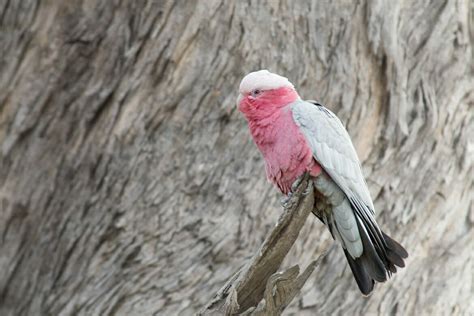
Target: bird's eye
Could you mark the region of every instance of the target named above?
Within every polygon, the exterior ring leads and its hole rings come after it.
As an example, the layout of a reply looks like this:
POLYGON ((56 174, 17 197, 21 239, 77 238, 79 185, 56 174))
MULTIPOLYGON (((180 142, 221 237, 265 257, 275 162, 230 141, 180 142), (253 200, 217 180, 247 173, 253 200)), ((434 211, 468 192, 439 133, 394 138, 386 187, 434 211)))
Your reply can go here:
POLYGON ((261 94, 262 91, 260 89, 256 89, 252 91, 251 94, 254 98, 255 97, 261 94))

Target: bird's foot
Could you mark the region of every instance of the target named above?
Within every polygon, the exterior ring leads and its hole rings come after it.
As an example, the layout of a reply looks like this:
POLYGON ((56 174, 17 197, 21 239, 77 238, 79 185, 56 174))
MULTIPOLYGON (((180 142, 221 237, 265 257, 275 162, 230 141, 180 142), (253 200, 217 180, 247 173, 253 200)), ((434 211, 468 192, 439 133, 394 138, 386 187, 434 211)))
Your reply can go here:
POLYGON ((308 195, 309 194, 313 191, 313 187, 312 182, 310 182, 305 189, 302 194, 304 196, 308 195))
POLYGON ((287 208, 290 206, 290 202, 293 195, 293 193, 291 192, 289 192, 288 195, 283 197, 280 201, 280 202, 282 206, 282 207, 287 208))
POLYGON ((291 186, 291 191, 294 192, 295 192, 301 183, 305 175, 304 173, 303 175, 299 176, 293 183, 291 186))
POLYGON ((290 208, 292 205, 292 203, 297 203, 298 200, 300 196, 305 196, 311 193, 313 188, 313 187, 309 182, 305 188, 300 188, 302 185, 304 179, 309 180, 308 178, 304 178, 308 175, 304 174, 297 178, 291 186, 291 190, 286 196, 281 199, 281 205, 285 208, 290 208))

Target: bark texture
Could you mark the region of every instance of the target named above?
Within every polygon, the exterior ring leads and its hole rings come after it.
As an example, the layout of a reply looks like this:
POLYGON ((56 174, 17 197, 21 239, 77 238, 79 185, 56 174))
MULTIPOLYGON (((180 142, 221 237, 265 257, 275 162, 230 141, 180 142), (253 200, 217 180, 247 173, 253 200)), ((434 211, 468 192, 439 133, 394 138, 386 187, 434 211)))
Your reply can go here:
MULTIPOLYGON (((405 1, 183 1, 70 1, 0 0, 0 315, 187 315, 199 311, 234 272, 255 253, 281 212, 278 192, 266 181, 262 160, 235 105, 239 80, 250 71, 266 68, 289 77, 304 98, 318 100, 333 110, 347 126, 358 151, 376 207, 378 221, 387 233, 403 243, 410 254, 406 268, 366 299, 360 295, 341 250, 332 249, 285 312, 301 315, 364 314, 445 314, 466 315, 474 312, 473 163, 474 52, 473 0, 405 1)), ((310 217, 286 261, 287 267, 296 263, 307 266, 332 240, 320 221, 310 217)))

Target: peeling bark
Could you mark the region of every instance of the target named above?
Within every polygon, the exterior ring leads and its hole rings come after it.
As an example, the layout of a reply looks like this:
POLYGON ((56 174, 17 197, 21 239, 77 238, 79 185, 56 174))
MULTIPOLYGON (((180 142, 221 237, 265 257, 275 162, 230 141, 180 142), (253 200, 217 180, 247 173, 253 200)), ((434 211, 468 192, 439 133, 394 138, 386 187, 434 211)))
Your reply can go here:
MULTIPOLYGON (((474 124, 473 2, 468 0, 438 1, 370 1, 366 3, 342 1, 78 1, 0 1, 0 315, 188 315, 198 312, 235 271, 254 254, 280 214, 279 193, 266 181, 261 155, 252 143, 245 122, 234 106, 239 82, 247 72, 265 67, 290 78, 303 98, 318 100, 336 113, 346 125, 360 155, 380 225, 410 251, 407 267, 385 284, 378 285, 370 299, 361 297, 340 249, 330 251, 285 312, 298 315, 369 314, 469 314, 473 309, 473 227, 474 223, 472 167, 474 124)), ((324 225, 310 216, 281 268, 309 265, 332 241, 324 225)))

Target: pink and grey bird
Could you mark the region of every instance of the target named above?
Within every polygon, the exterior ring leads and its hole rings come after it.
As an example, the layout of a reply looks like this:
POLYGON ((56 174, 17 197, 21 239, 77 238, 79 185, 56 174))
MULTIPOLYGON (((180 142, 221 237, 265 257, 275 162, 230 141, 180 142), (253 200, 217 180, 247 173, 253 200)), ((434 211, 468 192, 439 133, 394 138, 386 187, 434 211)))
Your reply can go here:
POLYGON ((238 107, 247 119, 250 131, 257 146, 264 157, 267 177, 285 194, 290 194, 293 183, 306 172, 310 174, 315 196, 314 214, 327 226, 334 239, 340 242, 355 279, 362 293, 368 295, 373 291, 375 281, 384 282, 397 271, 396 266, 405 267, 404 260, 408 255, 405 249, 397 242, 381 231, 375 220, 374 206, 366 183, 362 173, 359 160, 348 133, 336 115, 323 106, 315 102, 302 100, 288 79, 265 70, 250 73, 242 79, 239 90, 238 107))

